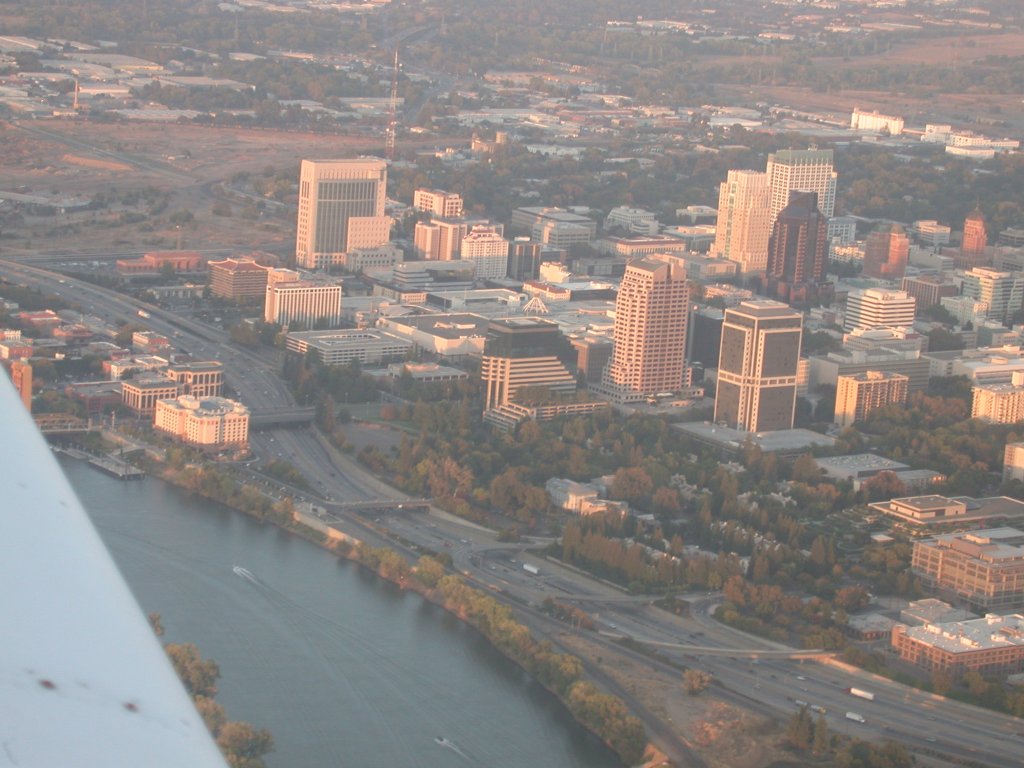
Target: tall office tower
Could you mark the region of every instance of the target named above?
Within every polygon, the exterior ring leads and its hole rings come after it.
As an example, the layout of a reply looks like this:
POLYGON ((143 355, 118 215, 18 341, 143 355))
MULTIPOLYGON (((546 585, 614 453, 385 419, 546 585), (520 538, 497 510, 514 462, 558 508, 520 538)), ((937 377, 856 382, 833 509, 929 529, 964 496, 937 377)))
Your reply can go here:
POLYGON ((974 267, 964 274, 962 289, 964 296, 987 305, 987 318, 999 320, 1005 324, 1009 323, 1014 313, 1021 309, 1024 302, 1024 277, 1021 273, 1001 271, 985 267, 974 267))
POLYGON ((414 191, 413 210, 427 212, 437 217, 448 218, 457 218, 463 216, 463 201, 461 195, 440 190, 418 189, 414 191))
POLYGON ((517 237, 510 246, 507 267, 507 276, 517 280, 538 279, 543 247, 541 243, 532 242, 528 237, 517 237))
POLYGON ((863 276, 889 280, 898 280, 904 278, 909 252, 909 238, 902 226, 898 224, 883 224, 874 229, 866 239, 863 263, 863 276))
POLYGON ((477 279, 485 279, 502 278, 506 276, 507 272, 509 248, 509 242, 502 237, 494 227, 477 225, 463 238, 460 248, 460 259, 475 264, 477 279))
POLYGON ((916 308, 916 299, 903 291, 894 291, 871 288, 851 291, 848 296, 844 318, 844 330, 849 332, 856 329, 869 330, 875 328, 909 327, 913 325, 916 308))
POLYGON ((32 400, 33 370, 31 364, 26 361, 20 360, 16 360, 12 362, 10 371, 12 380, 21 400, 30 413, 32 409, 32 400))
POLYGON ((831 218, 834 214, 834 209, 837 175, 833 168, 833 150, 807 149, 809 150, 781 150, 769 155, 766 171, 771 192, 769 220, 773 222, 781 210, 789 204, 791 192, 797 190, 816 192, 818 197, 817 205, 826 218, 831 218))
POLYGON ((964 224, 962 241, 959 258, 954 260, 955 265, 960 268, 967 268, 987 264, 987 256, 986 251, 988 243, 987 227, 984 216, 979 208, 975 208, 966 218, 964 224))
POLYGON ((491 321, 487 331, 481 365, 481 376, 486 386, 485 412, 516 401, 517 392, 524 388, 535 388, 557 393, 570 393, 576 390, 575 353, 569 341, 563 336, 557 324, 552 321, 533 317, 517 317, 491 321))
POLYGON ((828 254, 827 231, 827 218, 818 208, 817 192, 794 191, 790 193, 790 201, 776 217, 769 242, 766 276, 766 291, 780 300, 795 304, 810 302, 818 297, 819 289, 825 282, 826 267, 828 254))
MULTIPOLYGON (((341 321, 342 287, 340 283, 321 280, 298 279, 294 280, 274 279, 271 272, 271 281, 267 285, 264 313, 264 322, 285 325, 303 324, 310 328, 315 326, 338 327, 341 321)), ((275 270, 275 272, 286 272, 289 270, 275 270)))
POLYGON ((744 274, 763 274, 766 268, 768 255, 768 243, 772 222, 769 205, 770 201, 770 190, 767 173, 747 170, 730 170, 720 190, 715 241, 712 248, 712 254, 738 263, 740 272, 744 274))
POLYGON ((674 392, 689 384, 689 372, 685 363, 690 294, 684 263, 658 260, 655 256, 628 263, 616 299, 614 329, 614 352, 603 374, 602 388, 619 401, 637 400, 661 392, 674 392))
POLYGON ((857 421, 861 421, 872 411, 890 404, 904 405, 907 401, 909 377, 897 373, 878 371, 867 371, 862 373, 837 376, 837 383, 834 421, 842 428, 848 427, 857 421))
POLYGON ((791 429, 794 421, 799 357, 802 337, 802 314, 783 303, 770 300, 743 301, 738 307, 726 309, 722 330, 714 420, 733 428, 752 432, 791 429))
POLYGON ((385 215, 385 201, 387 173, 385 160, 373 158, 351 159, 314 161, 303 159, 300 170, 299 203, 296 248, 296 265, 309 269, 324 268, 344 262, 344 254, 351 250, 377 247, 389 241, 392 218, 385 215))

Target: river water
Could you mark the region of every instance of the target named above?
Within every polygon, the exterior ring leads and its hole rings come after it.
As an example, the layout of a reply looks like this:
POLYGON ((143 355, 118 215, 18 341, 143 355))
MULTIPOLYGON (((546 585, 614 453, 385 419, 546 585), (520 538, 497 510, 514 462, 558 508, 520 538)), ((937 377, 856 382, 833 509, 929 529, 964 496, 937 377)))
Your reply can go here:
POLYGON ((169 642, 193 642, 222 669, 218 698, 231 718, 270 729, 277 749, 266 759, 270 768, 452 768, 482 766, 493 768, 611 768, 622 764, 593 737, 577 725, 549 695, 472 631, 443 611, 302 540, 149 478, 125 483, 109 477, 81 462, 62 460, 65 471, 145 612, 160 612, 169 642))

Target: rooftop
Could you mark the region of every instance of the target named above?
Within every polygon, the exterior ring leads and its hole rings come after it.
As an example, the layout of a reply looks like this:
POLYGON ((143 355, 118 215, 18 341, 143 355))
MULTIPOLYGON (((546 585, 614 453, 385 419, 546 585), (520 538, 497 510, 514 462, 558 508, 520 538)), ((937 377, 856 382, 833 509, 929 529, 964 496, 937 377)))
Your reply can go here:
POLYGON ((1012 646, 1024 646, 1024 616, 1017 614, 1005 616, 989 614, 983 618, 939 624, 928 624, 918 627, 910 627, 905 630, 907 636, 951 653, 963 653, 1012 646))

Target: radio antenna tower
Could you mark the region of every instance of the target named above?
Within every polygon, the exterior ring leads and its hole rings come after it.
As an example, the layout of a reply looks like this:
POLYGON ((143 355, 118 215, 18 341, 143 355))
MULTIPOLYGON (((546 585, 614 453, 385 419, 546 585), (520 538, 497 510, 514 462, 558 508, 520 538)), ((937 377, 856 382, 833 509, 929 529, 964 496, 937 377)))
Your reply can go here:
POLYGON ((398 81, 399 59, 398 49, 396 48, 394 56, 394 60, 389 107, 388 123, 386 133, 385 155, 388 160, 394 160, 397 122, 397 91, 398 81))

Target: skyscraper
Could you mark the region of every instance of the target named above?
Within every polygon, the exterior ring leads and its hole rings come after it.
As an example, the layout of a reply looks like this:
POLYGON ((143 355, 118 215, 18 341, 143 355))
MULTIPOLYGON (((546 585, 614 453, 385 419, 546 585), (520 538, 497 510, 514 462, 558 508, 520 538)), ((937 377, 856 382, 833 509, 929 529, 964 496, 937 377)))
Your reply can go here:
POLYGON ((818 207, 827 219, 834 215, 834 209, 837 175, 833 168, 833 150, 806 149, 808 150, 781 150, 769 155, 766 171, 771 192, 769 208, 770 221, 774 221, 780 211, 788 205, 791 192, 797 190, 816 192, 818 197, 818 207))
POLYGON ((960 256, 953 261, 958 268, 968 268, 987 264, 987 252, 988 240, 987 227, 984 216, 979 208, 976 208, 965 218, 960 256))
POLYGON ((733 428, 753 432, 792 429, 795 412, 797 373, 802 335, 802 315, 785 304, 770 300, 743 301, 737 308, 726 309, 722 330, 714 420, 733 428))
POLYGON ((824 284, 828 252, 827 237, 827 217, 817 208, 818 197, 816 192, 792 191, 788 205, 779 212, 774 224, 768 248, 768 260, 766 274, 766 291, 777 298, 792 304, 809 302, 817 298, 819 287, 824 284))
POLYGON ((609 395, 620 401, 638 400, 658 392, 674 392, 689 384, 685 355, 690 296, 685 267, 683 263, 655 256, 631 262, 626 268, 616 299, 614 330, 614 350, 610 361, 604 372, 602 387, 609 395))
POLYGON ((770 189, 767 173, 748 170, 730 170, 720 189, 715 242, 712 248, 712 254, 736 262, 742 274, 763 274, 766 268, 768 253, 768 240, 772 223, 770 208, 770 189))
POLYGON ((909 252, 909 238, 902 226, 895 224, 882 224, 873 230, 866 239, 863 264, 863 275, 881 279, 896 280, 904 278, 909 252))
POLYGON ((344 254, 355 249, 372 248, 386 243, 390 236, 391 218, 385 215, 385 202, 387 173, 385 160, 373 158, 358 158, 337 160, 303 160, 300 168, 299 201, 296 247, 296 264, 309 269, 324 268, 344 262, 344 254))

